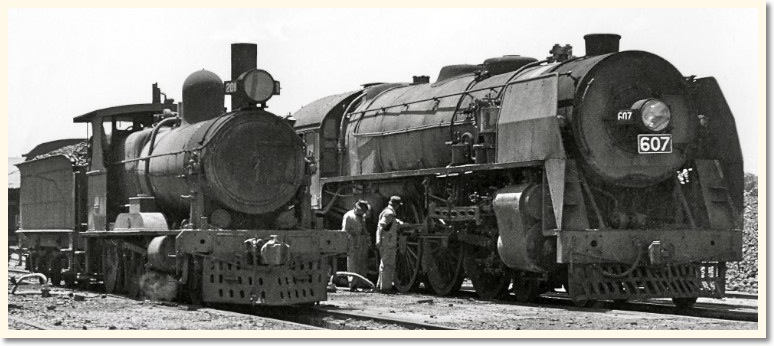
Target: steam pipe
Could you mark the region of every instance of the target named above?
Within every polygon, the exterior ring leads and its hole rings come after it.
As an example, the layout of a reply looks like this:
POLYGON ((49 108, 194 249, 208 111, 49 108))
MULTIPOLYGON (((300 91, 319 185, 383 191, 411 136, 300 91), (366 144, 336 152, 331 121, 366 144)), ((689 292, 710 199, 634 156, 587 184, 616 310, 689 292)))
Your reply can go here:
POLYGON ((171 117, 164 119, 155 126, 152 130, 149 145, 148 153, 145 159, 145 172, 149 172, 145 175, 147 186, 152 186, 150 180, 150 163, 155 144, 156 137, 161 127, 166 125, 170 123, 176 122, 181 119, 177 117, 171 117))
POLYGON ((150 139, 149 148, 147 156, 151 156, 153 152, 155 144, 155 140, 159 130, 161 127, 166 125, 169 123, 178 121, 180 119, 177 117, 172 117, 164 119, 160 122, 153 128, 150 139))

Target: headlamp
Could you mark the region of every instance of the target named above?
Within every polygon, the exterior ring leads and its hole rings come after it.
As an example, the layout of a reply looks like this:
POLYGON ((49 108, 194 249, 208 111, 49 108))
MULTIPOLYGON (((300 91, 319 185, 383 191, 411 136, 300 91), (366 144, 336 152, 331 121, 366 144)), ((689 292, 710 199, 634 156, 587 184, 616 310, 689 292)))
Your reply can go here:
POLYGON ((671 113, 667 104, 662 101, 655 99, 647 99, 639 108, 642 121, 644 126, 649 130, 653 132, 658 132, 663 130, 669 125, 671 118, 671 113))
POLYGON ((237 94, 247 98, 250 102, 263 104, 274 95, 280 95, 280 85, 279 81, 275 81, 271 75, 264 70, 256 69, 252 69, 241 74, 236 81, 227 81, 224 83, 225 93, 230 95, 237 94))
POLYGON ((244 73, 239 77, 239 81, 242 87, 244 94, 251 100, 258 103, 261 103, 266 101, 274 95, 278 93, 278 88, 272 76, 266 71, 257 69, 253 69, 244 73))

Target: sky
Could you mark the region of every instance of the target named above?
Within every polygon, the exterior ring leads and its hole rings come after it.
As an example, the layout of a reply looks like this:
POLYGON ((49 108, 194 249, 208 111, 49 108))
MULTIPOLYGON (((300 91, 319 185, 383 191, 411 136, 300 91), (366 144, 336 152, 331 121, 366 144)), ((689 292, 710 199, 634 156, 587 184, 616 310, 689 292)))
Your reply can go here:
POLYGON ((620 33, 622 50, 646 50, 669 60, 683 75, 712 76, 716 77, 736 118, 747 172, 758 173, 758 74, 758 34, 757 12, 753 9, 365 9, 8 9, 8 156, 21 156, 39 143, 62 138, 86 137, 86 124, 74 124, 71 118, 98 109, 125 104, 150 103, 152 83, 157 83, 168 96, 181 101, 181 85, 188 75, 204 68, 230 80, 230 43, 245 42, 258 43, 258 65, 282 83, 282 93, 268 101, 269 110, 283 116, 325 96, 359 89, 362 84, 373 82, 410 82, 413 75, 429 75, 434 81, 442 66, 454 64, 479 64, 487 58, 515 54, 543 59, 554 44, 572 44, 575 56, 585 55, 583 35, 589 33, 620 33))

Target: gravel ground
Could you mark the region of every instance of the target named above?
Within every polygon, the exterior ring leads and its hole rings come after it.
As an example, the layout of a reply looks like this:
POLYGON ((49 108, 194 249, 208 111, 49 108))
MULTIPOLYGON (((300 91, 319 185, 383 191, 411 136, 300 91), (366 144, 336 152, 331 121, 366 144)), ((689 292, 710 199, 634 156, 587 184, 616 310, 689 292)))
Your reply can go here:
POLYGON ((327 317, 323 319, 324 324, 320 325, 325 329, 338 330, 407 330, 409 329, 393 324, 385 324, 372 321, 357 320, 348 318, 341 320, 327 317))
POLYGON ((15 322, 14 318, 55 329, 114 330, 295 330, 312 328, 301 325, 233 312, 204 308, 199 308, 166 303, 134 300, 117 296, 64 289, 51 290, 52 297, 41 297, 39 284, 20 285, 16 295, 9 294, 8 310, 9 322, 9 329, 36 329, 22 323, 15 322), (78 300, 76 296, 81 296, 84 300, 78 300))
MULTIPOLYGON (((319 306, 358 313, 395 318, 472 330, 540 330, 563 329, 590 330, 751 330, 759 328, 755 322, 743 322, 605 309, 579 309, 568 306, 542 306, 480 301, 472 297, 473 292, 465 292, 456 297, 435 297, 421 294, 393 295, 343 291, 329 294, 329 300, 319 306)), ((263 330, 312 329, 305 326, 235 312, 148 301, 139 301, 111 295, 65 290, 52 290, 52 297, 45 298, 40 295, 40 285, 22 285, 16 295, 9 295, 9 329, 21 330, 34 328, 18 321, 28 321, 38 325, 55 329, 122 330, 263 330), (85 296, 83 300, 76 300, 77 295, 85 296)), ((326 321, 329 329, 399 329, 399 327, 346 319, 326 321)), ((717 304, 736 305, 739 301, 723 300, 717 304)), ((754 305, 747 310, 756 310, 754 305)))

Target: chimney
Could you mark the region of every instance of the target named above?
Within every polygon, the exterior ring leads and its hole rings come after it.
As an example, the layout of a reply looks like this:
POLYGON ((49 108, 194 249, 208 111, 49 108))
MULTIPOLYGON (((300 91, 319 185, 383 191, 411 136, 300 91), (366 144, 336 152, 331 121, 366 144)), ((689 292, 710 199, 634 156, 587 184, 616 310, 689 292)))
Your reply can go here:
MULTIPOLYGON (((247 43, 236 43, 231 45, 231 80, 236 81, 241 74, 257 67, 257 44, 247 43)), ((238 109, 250 102, 250 101, 237 94, 231 94, 231 112, 238 109)))
POLYGON ((152 103, 157 104, 157 103, 161 103, 161 96, 160 98, 161 93, 160 89, 158 87, 158 83, 153 83, 152 88, 152 103))

